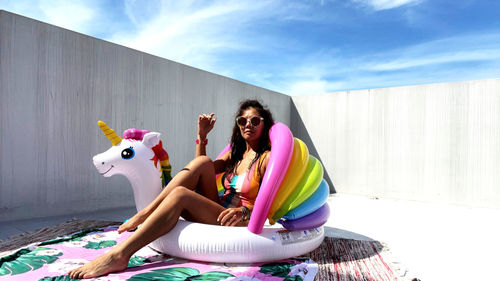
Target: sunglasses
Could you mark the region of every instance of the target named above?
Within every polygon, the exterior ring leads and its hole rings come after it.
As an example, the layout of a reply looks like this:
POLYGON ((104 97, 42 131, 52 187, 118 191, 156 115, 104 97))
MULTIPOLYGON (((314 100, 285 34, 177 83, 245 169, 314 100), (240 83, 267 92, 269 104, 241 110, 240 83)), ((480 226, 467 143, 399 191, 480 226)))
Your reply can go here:
POLYGON ((246 125, 249 121, 251 125, 255 127, 259 126, 264 119, 263 117, 255 116, 248 118, 241 116, 240 116, 236 118, 236 123, 241 127, 247 126, 246 125))

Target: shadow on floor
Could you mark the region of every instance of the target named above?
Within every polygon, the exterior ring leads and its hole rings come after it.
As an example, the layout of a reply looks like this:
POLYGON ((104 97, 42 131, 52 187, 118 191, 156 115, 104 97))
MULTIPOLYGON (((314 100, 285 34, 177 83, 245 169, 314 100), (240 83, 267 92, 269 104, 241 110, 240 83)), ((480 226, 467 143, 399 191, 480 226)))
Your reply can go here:
POLYGON ((325 239, 319 247, 305 256, 310 258, 319 265, 319 270, 315 280, 330 281, 337 280, 398 280, 399 273, 389 266, 390 261, 384 260, 381 254, 384 248, 380 242, 372 240, 359 240, 336 237, 325 237, 325 239))
POLYGON ((325 226, 325 238, 321 245, 318 248, 306 255, 321 265, 327 265, 338 264, 351 261, 364 260, 363 262, 376 262, 381 259, 380 254, 383 251, 384 247, 380 242, 365 236, 345 230, 325 226), (370 258, 370 261, 365 260, 370 258))
POLYGON ((324 226, 325 236, 328 237, 337 238, 350 239, 368 241, 375 241, 375 240, 369 237, 353 232, 350 231, 337 228, 330 227, 328 226, 324 226))
POLYGON ((379 254, 384 247, 380 242, 366 236, 346 230, 325 226, 324 225, 325 235, 325 240, 322 244, 319 249, 322 254, 327 256, 334 262, 340 262, 363 259, 379 254))

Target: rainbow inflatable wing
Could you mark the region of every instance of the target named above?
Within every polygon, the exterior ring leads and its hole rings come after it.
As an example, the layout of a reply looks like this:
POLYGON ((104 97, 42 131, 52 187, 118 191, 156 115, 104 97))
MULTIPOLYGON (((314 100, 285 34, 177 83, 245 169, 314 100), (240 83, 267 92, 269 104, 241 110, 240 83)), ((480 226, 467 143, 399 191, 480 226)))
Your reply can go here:
POLYGON ((277 194, 269 211, 267 216, 271 224, 277 222, 281 223, 284 227, 290 230, 301 230, 314 228, 325 224, 329 217, 329 208, 326 202, 329 194, 329 186, 323 178, 323 167, 318 159, 309 155, 307 147, 300 139, 295 138, 294 143, 292 160, 287 168, 285 176, 282 183, 278 189, 277 194))
MULTIPOLYGON (((329 212, 327 201, 329 190, 328 184, 323 179, 323 167, 317 158, 310 156, 307 146, 299 139, 293 137, 288 127, 282 123, 276 122, 271 129, 270 133, 271 149, 269 161, 254 207, 248 227, 250 232, 260 234, 267 218, 271 224, 278 222, 290 230, 302 230, 315 228, 324 224, 328 220, 329 212)), ((229 145, 219 154, 218 158, 231 149, 229 145)), ((218 181, 218 187, 223 186, 218 181)), ((216 179, 220 182, 220 176, 216 179)))

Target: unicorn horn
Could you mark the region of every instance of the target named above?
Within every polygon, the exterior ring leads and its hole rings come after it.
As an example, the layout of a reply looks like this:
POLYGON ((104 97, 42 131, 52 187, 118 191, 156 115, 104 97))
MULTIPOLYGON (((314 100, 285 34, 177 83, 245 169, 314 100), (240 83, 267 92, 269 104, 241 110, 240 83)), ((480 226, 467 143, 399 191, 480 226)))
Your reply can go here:
POLYGON ((103 131, 106 136, 111 142, 113 146, 117 145, 118 144, 122 141, 122 138, 118 136, 114 130, 108 127, 108 125, 102 121, 98 120, 98 125, 102 131, 103 131))

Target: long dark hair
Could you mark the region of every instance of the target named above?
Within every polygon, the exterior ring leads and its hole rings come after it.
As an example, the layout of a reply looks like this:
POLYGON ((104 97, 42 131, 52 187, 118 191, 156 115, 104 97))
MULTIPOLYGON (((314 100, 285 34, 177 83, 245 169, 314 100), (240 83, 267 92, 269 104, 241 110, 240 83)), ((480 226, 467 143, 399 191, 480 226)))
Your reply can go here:
MULTIPOLYGON (((256 151, 256 155, 250 164, 249 168, 258 160, 265 151, 270 150, 269 130, 274 123, 274 120, 271 113, 267 107, 257 100, 244 100, 241 104, 235 116, 235 118, 242 115, 244 111, 250 108, 253 108, 258 111, 259 115, 264 118, 264 128, 259 141, 259 145, 256 151)), ((245 140, 241 134, 239 126, 235 122, 231 139, 231 157, 227 166, 226 167, 226 174, 230 174, 234 173, 238 162, 242 160, 243 155, 247 148, 245 140)), ((260 167, 259 170, 259 177, 262 178, 260 174, 260 167)))

